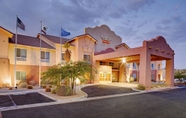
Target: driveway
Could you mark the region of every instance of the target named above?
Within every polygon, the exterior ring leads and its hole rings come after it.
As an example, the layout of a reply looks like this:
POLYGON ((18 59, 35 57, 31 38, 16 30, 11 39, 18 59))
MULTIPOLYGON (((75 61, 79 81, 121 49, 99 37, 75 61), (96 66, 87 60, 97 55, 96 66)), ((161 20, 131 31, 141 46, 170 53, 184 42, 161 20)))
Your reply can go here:
POLYGON ((94 100, 89 100, 81 102, 70 103, 66 104, 62 104, 47 106, 31 108, 15 110, 7 111, 2 111, 2 114, 3 118, 186 118, 186 109, 185 111, 186 105, 186 88, 182 88, 184 89, 178 89, 165 91, 148 93, 135 95, 117 97, 113 98, 109 98, 94 100))
POLYGON ((137 92, 135 91, 134 91, 130 88, 123 87, 119 87, 107 85, 91 85, 93 86, 89 86, 82 88, 82 92, 83 90, 86 94, 87 92, 88 97, 92 97, 103 96, 110 95, 119 94, 128 93, 137 92))

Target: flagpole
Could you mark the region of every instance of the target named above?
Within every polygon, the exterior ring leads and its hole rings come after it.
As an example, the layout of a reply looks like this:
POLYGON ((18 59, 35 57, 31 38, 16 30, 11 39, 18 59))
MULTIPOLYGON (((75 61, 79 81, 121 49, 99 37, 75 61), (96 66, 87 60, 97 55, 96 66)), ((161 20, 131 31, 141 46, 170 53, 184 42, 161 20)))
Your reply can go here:
MULTIPOLYGON (((60 30, 60 65, 61 67, 62 59, 62 42, 61 29, 60 30)), ((60 77, 60 81, 62 81, 61 78, 61 74, 60 77)))
POLYGON ((41 25, 40 36, 40 47, 39 60, 39 87, 41 87, 41 82, 40 84, 41 80, 41 46, 42 34, 41 36, 42 30, 42 21, 40 21, 41 25))
POLYGON ((14 85, 16 89, 16 63, 17 57, 16 59, 17 53, 17 14, 16 17, 16 32, 15 43, 15 47, 14 60, 15 61, 14 66, 14 85))
MULTIPOLYGON (((60 66, 62 62, 62 36, 60 36, 60 55, 61 53, 60 60, 60 66)), ((61 34, 61 33, 60 32, 60 34, 61 34)))

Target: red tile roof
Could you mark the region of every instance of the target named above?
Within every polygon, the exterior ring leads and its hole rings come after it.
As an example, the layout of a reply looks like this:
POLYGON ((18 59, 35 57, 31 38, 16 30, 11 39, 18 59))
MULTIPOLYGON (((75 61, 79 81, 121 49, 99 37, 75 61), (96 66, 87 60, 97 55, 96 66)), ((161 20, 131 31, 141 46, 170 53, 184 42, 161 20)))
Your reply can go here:
MULTIPOLYGON (((40 47, 40 39, 38 38, 29 36, 17 34, 17 44, 29 46, 40 47)), ((41 47, 44 48, 55 49, 55 48, 43 41, 41 43, 41 47)), ((15 34, 10 41, 10 43, 15 43, 15 34)))
MULTIPOLYGON (((60 37, 50 35, 46 34, 42 34, 42 36, 55 43, 60 43, 60 37)), ((62 44, 63 44, 70 39, 65 38, 62 38, 62 44)), ((38 33, 38 35, 39 35, 39 34, 38 33)))
POLYGON ((115 52, 115 50, 111 48, 107 48, 106 50, 103 50, 99 52, 95 52, 94 55, 98 55, 107 53, 114 52, 115 52))

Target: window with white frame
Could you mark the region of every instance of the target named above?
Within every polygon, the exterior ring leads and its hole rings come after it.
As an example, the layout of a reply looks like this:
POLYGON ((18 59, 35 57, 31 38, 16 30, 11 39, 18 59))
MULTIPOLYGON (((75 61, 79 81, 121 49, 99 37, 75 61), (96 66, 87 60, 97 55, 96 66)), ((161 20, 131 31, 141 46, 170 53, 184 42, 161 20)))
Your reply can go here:
POLYGON ((61 56, 61 60, 64 61, 65 61, 65 57, 64 59, 65 53, 62 53, 61 56))
POLYGON ((84 61, 88 62, 89 64, 91 62, 90 55, 84 54, 84 61))
POLYGON ((109 66, 110 66, 114 67, 114 63, 113 62, 109 62, 109 66))
POLYGON ((16 57, 17 60, 20 61, 26 61, 27 54, 27 50, 25 49, 17 48, 16 57))
POLYGON ((24 71, 16 71, 16 80, 26 80, 26 72, 24 71))
POLYGON ((41 51, 41 61, 44 62, 49 62, 50 60, 50 52, 41 51))

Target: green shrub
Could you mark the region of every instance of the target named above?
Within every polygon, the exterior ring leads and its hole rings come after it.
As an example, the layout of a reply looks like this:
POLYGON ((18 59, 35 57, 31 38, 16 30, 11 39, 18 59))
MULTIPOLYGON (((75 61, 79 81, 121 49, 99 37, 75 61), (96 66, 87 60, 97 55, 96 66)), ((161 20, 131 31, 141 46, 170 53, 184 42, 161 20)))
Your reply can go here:
POLYGON ((145 90, 145 86, 141 84, 138 84, 137 89, 141 90, 145 90))
POLYGON ((28 85, 27 88, 28 89, 33 89, 33 86, 32 85, 28 85))
POLYGON ((51 88, 47 88, 46 87, 45 92, 51 92, 51 88))
POLYGON ((17 84, 20 85, 22 83, 26 82, 27 84, 27 81, 26 80, 22 80, 17 84))
POLYGON ((28 86, 27 82, 21 82, 19 85, 20 88, 26 88, 28 86))
POLYGON ((46 86, 47 85, 42 85, 42 89, 43 87, 45 90, 46 86))
POLYGON ((9 90, 12 90, 14 88, 10 87, 9 86, 9 90))
POLYGON ((134 82, 134 78, 132 77, 130 77, 129 80, 130 82, 134 82))
POLYGON ((73 95, 73 91, 71 87, 64 85, 60 86, 59 85, 56 89, 56 94, 60 96, 69 96, 73 95))
POLYGON ((56 89, 52 89, 51 93, 54 94, 56 94, 56 89))
POLYGON ((29 80, 29 84, 33 86, 35 86, 37 84, 35 80, 31 80, 30 82, 29 80))

